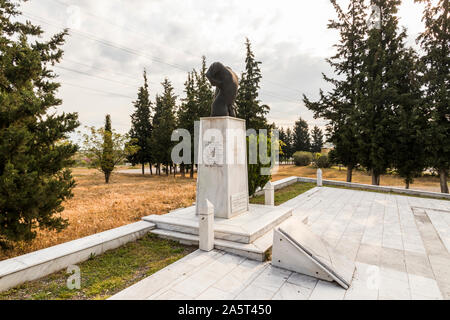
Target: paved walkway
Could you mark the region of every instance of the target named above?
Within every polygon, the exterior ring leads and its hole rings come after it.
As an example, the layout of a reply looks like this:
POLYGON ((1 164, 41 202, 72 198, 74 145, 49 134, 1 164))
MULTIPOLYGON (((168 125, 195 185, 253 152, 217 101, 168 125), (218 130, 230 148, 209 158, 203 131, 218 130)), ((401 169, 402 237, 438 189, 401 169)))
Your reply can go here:
POLYGON ((336 284, 319 280, 271 266, 270 262, 261 263, 218 251, 206 252, 197 251, 114 296, 112 299, 450 299, 450 201, 428 199, 326 187, 319 189, 306 199, 293 199, 284 205, 296 206, 293 214, 308 218, 308 224, 312 231, 345 253, 347 257, 355 262, 357 268, 350 289, 346 291, 336 284))

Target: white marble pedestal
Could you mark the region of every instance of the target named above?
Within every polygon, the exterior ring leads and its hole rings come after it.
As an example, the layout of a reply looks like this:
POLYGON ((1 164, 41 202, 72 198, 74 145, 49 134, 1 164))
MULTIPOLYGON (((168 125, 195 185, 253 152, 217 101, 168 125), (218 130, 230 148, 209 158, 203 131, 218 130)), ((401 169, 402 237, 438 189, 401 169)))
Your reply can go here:
POLYGON ((209 118, 201 118, 200 125, 199 150, 198 163, 199 161, 197 184, 197 203, 201 203, 207 200, 211 202, 214 207, 215 217, 229 219, 237 215, 247 212, 249 208, 248 179, 247 166, 246 137, 246 129, 245 120, 229 117, 211 117, 209 118))

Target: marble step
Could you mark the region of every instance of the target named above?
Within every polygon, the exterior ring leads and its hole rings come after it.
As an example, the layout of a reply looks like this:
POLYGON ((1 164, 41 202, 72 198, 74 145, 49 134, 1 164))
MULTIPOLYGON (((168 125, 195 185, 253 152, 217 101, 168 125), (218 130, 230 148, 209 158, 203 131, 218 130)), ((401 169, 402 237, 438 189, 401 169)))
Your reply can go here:
MULTIPOLYGON (((228 241, 237 242, 244 244, 250 244, 261 237, 284 221, 292 216, 292 207, 279 207, 259 205, 250 205, 250 211, 230 219, 216 218, 214 222, 214 230, 215 238, 228 241)), ((143 220, 155 224, 158 230, 164 230, 197 236, 199 225, 198 217, 195 213, 195 206, 187 208, 179 209, 164 215, 151 215, 143 218, 143 220)))
MULTIPOLYGON (((260 237, 252 243, 247 244, 219 239, 215 239, 214 244, 215 249, 221 250, 230 253, 248 258, 252 260, 261 261, 265 261, 268 251, 271 249, 273 241, 273 229, 268 232, 261 237, 260 237)), ((158 229, 155 229, 150 232, 159 236, 159 237, 176 241, 186 245, 192 245, 197 246, 199 243, 199 237, 196 235, 182 233, 174 231, 158 229)))

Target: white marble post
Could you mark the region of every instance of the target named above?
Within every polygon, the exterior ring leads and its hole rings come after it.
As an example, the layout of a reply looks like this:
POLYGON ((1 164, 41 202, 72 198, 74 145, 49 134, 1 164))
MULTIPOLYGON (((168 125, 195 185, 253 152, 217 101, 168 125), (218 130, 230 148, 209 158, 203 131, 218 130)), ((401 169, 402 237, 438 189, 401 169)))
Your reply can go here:
POLYGON ((323 177, 322 177, 323 175, 322 170, 319 168, 317 171, 317 185, 318 187, 322 187, 323 185, 323 177))
POLYGON ((265 198, 265 205, 275 206, 274 193, 274 186, 270 181, 263 187, 265 198))
POLYGON ((214 248, 214 206, 207 200, 206 200, 199 204, 198 203, 199 226, 199 249, 205 251, 212 251, 214 248))
MULTIPOLYGON (((237 215, 247 212, 249 208, 248 179, 247 164, 246 139, 246 129, 245 120, 229 117, 212 117, 208 118, 201 118, 200 123, 199 151, 198 163, 199 161, 197 184, 197 202, 199 203, 207 199, 213 204, 215 217, 229 219, 237 215)), ((197 208, 197 214, 200 214, 197 208)))

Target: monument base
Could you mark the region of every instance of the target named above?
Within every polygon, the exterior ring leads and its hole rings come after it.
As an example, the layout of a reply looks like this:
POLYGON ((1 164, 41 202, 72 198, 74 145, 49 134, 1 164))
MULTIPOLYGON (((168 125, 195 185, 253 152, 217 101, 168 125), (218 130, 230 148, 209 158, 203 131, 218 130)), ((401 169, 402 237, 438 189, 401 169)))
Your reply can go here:
POLYGON ((223 218, 228 219, 248 211, 249 207, 247 160, 246 133, 245 120, 229 117, 212 117, 208 118, 201 118, 200 123, 200 135, 198 159, 197 198, 196 203, 202 203, 208 199, 214 207, 214 214, 216 218, 223 218))

